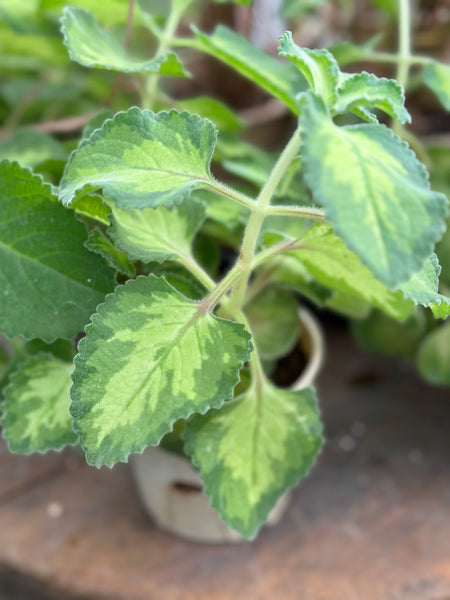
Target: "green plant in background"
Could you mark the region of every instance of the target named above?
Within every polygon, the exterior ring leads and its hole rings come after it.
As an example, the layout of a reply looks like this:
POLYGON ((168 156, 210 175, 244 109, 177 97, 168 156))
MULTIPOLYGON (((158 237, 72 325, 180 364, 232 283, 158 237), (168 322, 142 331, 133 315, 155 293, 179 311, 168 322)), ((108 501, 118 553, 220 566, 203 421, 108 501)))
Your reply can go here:
MULTIPOLYGON (((308 472, 322 444, 321 425, 314 388, 292 391, 275 386, 268 374, 271 364, 292 349, 298 332, 298 293, 319 304, 350 313, 372 306, 399 322, 409 318, 419 303, 442 320, 450 313, 450 299, 438 291, 439 264, 433 248, 443 235, 448 202, 444 194, 430 190, 426 169, 403 140, 377 120, 380 112, 399 122, 409 122, 402 89, 396 81, 365 73, 344 73, 330 51, 297 47, 289 31, 280 38, 280 60, 266 54, 232 30, 220 25, 210 35, 192 27, 193 37, 175 37, 178 26, 191 6, 189 0, 174 0, 167 15, 149 13, 152 3, 140 2, 139 35, 152 34, 154 54, 150 57, 121 42, 84 7, 65 7, 60 24, 72 60, 88 67, 129 73, 141 105, 113 115, 102 113, 86 126, 80 143, 68 159, 58 188, 11 160, 1 161, 0 234, 0 329, 12 342, 0 357, 4 388, 1 421, 10 450, 20 452, 46 451, 79 441, 90 464, 111 466, 150 445, 173 443, 174 426, 187 455, 200 472, 206 492, 223 520, 245 537, 254 537, 280 495, 308 472), (290 109, 297 123, 285 148, 275 157, 237 139, 241 124, 230 108, 211 98, 172 99, 169 78, 189 76, 179 49, 210 54, 266 90, 290 109), (212 161, 240 178, 232 187, 211 174, 212 161), (237 256, 227 270, 218 268, 219 251, 224 241, 237 256), (77 356, 69 339, 78 341, 84 326, 86 335, 77 344, 77 356), (357 124, 339 124, 350 115, 357 124), (219 136, 214 120, 227 135, 219 136)), ((38 169, 54 178, 53 162, 38 169)))

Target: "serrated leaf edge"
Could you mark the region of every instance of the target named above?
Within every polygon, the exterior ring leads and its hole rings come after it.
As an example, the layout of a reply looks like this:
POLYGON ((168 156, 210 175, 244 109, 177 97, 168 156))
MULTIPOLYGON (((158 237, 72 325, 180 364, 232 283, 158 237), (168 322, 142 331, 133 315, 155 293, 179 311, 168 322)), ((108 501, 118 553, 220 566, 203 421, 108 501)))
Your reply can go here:
MULTIPOLYGON (((59 200, 65 206, 69 206, 74 199, 84 195, 86 195, 81 193, 92 184, 86 183, 80 187, 76 187, 73 194, 69 200, 65 199, 61 186, 74 156, 83 148, 90 143, 95 141, 103 134, 109 130, 116 121, 124 115, 148 113, 156 117, 167 114, 170 115, 174 113, 178 115, 186 115, 199 121, 204 121, 210 124, 214 133, 214 138, 207 157, 209 176, 211 180, 204 180, 204 183, 209 183, 214 180, 210 172, 210 166, 217 141, 218 133, 216 126, 210 119, 203 118, 196 114, 193 114, 186 110, 180 111, 174 108, 167 111, 160 111, 156 113, 154 111, 133 106, 129 109, 117 112, 114 116, 105 120, 99 128, 94 129, 88 137, 83 139, 78 147, 71 152, 63 172, 59 188, 59 200)), ((166 208, 179 205, 184 199, 178 199, 177 201, 173 201, 170 205, 164 204, 166 208)), ((190 196, 191 190, 185 197, 190 196)), ((101 189, 101 185, 99 187, 95 189, 101 189)), ((147 209, 152 207, 143 207, 147 209)))
MULTIPOLYGON (((203 478, 200 463, 193 454, 189 454, 189 459, 194 467, 198 470, 203 486, 203 490, 208 498, 210 507, 216 511, 220 520, 233 530, 238 532, 240 536, 250 541, 255 539, 258 534, 260 529, 264 526, 271 511, 275 506, 277 501, 285 494, 295 487, 309 475, 324 447, 325 439, 323 433, 323 429, 320 406, 317 400, 314 386, 309 386, 300 390, 291 390, 288 388, 281 388, 283 391, 300 392, 307 390, 312 391, 317 413, 317 420, 320 429, 319 434, 319 447, 309 468, 298 476, 295 476, 295 481, 291 475, 291 482, 280 492, 265 518, 250 536, 244 536, 227 521, 223 517, 220 511, 220 494, 206 483, 203 478)), ((246 392, 237 397, 232 399, 227 405, 239 402, 241 398, 245 398, 246 392)), ((266 386, 276 389, 278 388, 271 383, 266 381, 266 386)), ((210 411, 219 412, 221 408, 214 408, 210 411)), ((182 437, 184 441, 184 431, 182 437)))
MULTIPOLYGON (((102 466, 112 467, 119 462, 128 462, 128 459, 131 454, 142 454, 148 446, 158 446, 161 440, 167 433, 172 433, 174 425, 176 421, 184 417, 177 416, 167 421, 168 425, 167 431, 162 434, 158 441, 153 444, 143 444, 139 450, 135 450, 117 461, 111 463, 96 461, 90 462, 90 455, 84 445, 84 438, 83 433, 77 425, 76 420, 78 415, 74 413, 74 402, 80 403, 81 397, 75 392, 76 378, 76 369, 82 359, 80 356, 81 351, 86 343, 86 337, 89 330, 101 316, 100 312, 106 303, 107 299, 119 293, 131 283, 142 278, 147 279, 152 278, 162 280, 178 295, 183 297, 187 301, 193 304, 199 304, 187 297, 169 283, 164 277, 160 277, 152 274, 151 276, 139 275, 137 278, 128 280, 123 284, 116 286, 115 290, 105 297, 105 301, 98 305, 96 311, 91 317, 90 322, 86 325, 85 330, 86 336, 81 339, 78 347, 78 351, 73 360, 75 368, 72 373, 72 380, 73 384, 70 390, 71 403, 70 406, 70 413, 73 418, 73 428, 79 439, 79 443, 85 452, 87 463, 98 468, 102 466)), ((194 415, 204 415, 210 410, 221 408, 228 398, 221 398, 221 404, 213 407, 206 407, 204 411, 198 410, 185 417, 186 419, 194 415)), ((249 356, 253 350, 251 335, 250 334, 247 340, 247 350, 249 356)), ((235 381, 232 386, 233 390, 239 381, 239 375, 240 369, 238 369, 236 375, 235 381)), ((215 315, 213 317, 219 321, 231 322, 215 315)), ((202 313, 198 313, 197 319, 204 315, 202 313)), ((246 328, 242 326, 244 330, 248 332, 246 328)))

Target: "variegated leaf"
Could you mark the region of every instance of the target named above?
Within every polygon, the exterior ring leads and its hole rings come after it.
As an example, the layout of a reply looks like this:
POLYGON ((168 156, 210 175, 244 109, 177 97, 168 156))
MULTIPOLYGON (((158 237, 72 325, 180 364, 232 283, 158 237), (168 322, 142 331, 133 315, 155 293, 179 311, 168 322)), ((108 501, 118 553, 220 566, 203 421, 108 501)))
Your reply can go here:
POLYGON ((73 369, 73 363, 63 361, 51 355, 45 354, 40 354, 33 357, 23 364, 19 368, 12 376, 4 394, 3 414, 0 423, 3 427, 3 435, 7 441, 11 451, 23 453, 42 452, 52 449, 59 450, 65 445, 75 443, 77 438, 71 424, 72 419, 69 412, 71 379, 70 375, 73 369))
POLYGON ((334 234, 332 228, 326 224, 316 223, 308 231, 298 243, 298 249, 290 251, 286 254, 302 264, 318 283, 335 291, 354 296, 378 308, 395 319, 402 320, 409 316, 413 310, 413 302, 405 300, 404 295, 401 291, 392 291, 374 277, 370 270, 362 264, 357 255, 350 251, 339 237, 334 234))
POLYGON ((190 260, 192 241, 205 216, 205 209, 203 204, 191 198, 179 206, 168 209, 163 206, 155 208, 129 210, 119 209, 112 206, 110 234, 116 243, 131 259, 145 262, 154 261, 160 262, 181 257, 185 260, 190 260))
POLYGON ((74 198, 101 187, 105 195, 116 207, 130 209, 179 204, 195 188, 203 184, 213 184, 209 166, 216 139, 216 132, 212 123, 195 115, 175 111, 155 113, 134 107, 123 113, 118 113, 113 120, 106 121, 101 129, 94 131, 71 156, 61 183, 60 198, 65 205, 71 203, 74 198))
POLYGON ((80 343, 73 376, 72 400, 71 411, 74 417, 74 424, 90 464, 111 466, 118 461, 125 461, 132 452, 141 452, 146 446, 158 444, 162 436, 171 431, 174 422, 178 419, 219 407, 232 395, 243 363, 248 360, 251 347, 249 334, 242 325, 221 319, 203 311, 199 304, 183 296, 162 279, 151 276, 137 278, 116 289, 99 308, 86 330, 86 336, 80 343))
POLYGON ((200 472, 206 493, 224 521, 243 536, 250 539, 254 538, 281 494, 307 474, 322 444, 321 425, 315 395, 311 387, 296 392, 280 389, 266 381, 248 389, 245 393, 227 404, 219 411, 212 410, 205 415, 196 417, 188 422, 184 433, 185 449, 200 472))
POLYGON ((334 230, 370 269, 376 277, 390 287, 394 287, 406 281, 421 268, 445 230, 445 219, 448 209, 448 201, 444 195, 430 190, 426 170, 406 144, 391 131, 382 125, 367 124, 343 127, 336 126, 331 119, 323 102, 318 96, 310 93, 302 95, 302 112, 300 120, 303 132, 302 167, 315 201, 324 207, 326 216, 333 226, 334 230))

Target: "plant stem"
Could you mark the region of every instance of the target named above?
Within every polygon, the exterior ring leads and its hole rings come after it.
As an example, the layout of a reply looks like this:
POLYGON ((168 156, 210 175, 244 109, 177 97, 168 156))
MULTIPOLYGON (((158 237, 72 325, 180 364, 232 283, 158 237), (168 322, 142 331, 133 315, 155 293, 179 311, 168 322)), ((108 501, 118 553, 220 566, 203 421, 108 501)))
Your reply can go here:
MULTIPOLYGON (((173 37, 182 16, 182 10, 175 10, 173 1, 172 3, 172 7, 164 28, 160 35, 157 49, 155 53, 155 58, 167 52, 171 45, 173 37)), ((144 108, 151 108, 154 104, 160 76, 159 72, 149 76, 145 92, 145 96, 142 103, 144 108)))
POLYGON ((127 24, 126 29, 126 33, 124 41, 124 48, 128 51, 130 46, 132 31, 133 18, 134 14, 135 0, 129 0, 128 7, 127 24))
POLYGON ((397 81, 405 89, 408 79, 409 69, 411 57, 411 34, 410 30, 411 26, 410 3, 410 0, 399 0, 399 60, 397 74, 397 81))
MULTIPOLYGON (((266 379, 259 354, 256 345, 254 345, 253 350, 250 356, 249 363, 251 373, 252 385, 256 386, 257 388, 261 388, 266 379)), ((244 313, 241 310, 238 315, 238 321, 244 324, 248 331, 251 331, 251 329, 247 319, 244 313)))
POLYGON ((293 240, 286 240, 278 244, 272 246, 262 251, 255 256, 252 262, 252 269, 255 269, 268 260, 286 252, 297 248, 299 243, 298 238, 293 240))
POLYGON ((186 255, 180 257, 180 263, 193 275, 200 281, 209 292, 212 292, 216 287, 216 283, 203 268, 194 258, 192 255, 186 255))
MULTIPOLYGON (((411 30, 410 0, 399 0, 399 49, 398 54, 397 81, 406 92, 408 80, 411 56, 411 30)), ((403 125, 395 120, 393 128, 397 134, 401 134, 404 129, 403 125)))
POLYGON ((251 210, 252 212, 255 208, 256 204, 254 200, 248 196, 216 180, 212 180, 205 183, 205 187, 212 189, 215 192, 251 210))
POLYGON ((306 206, 289 206, 273 205, 267 208, 267 215, 286 216, 292 216, 306 218, 323 222, 325 221, 325 215, 323 210, 318 208, 306 206))
MULTIPOLYGON (((201 303, 202 312, 206 313, 210 312, 229 290, 241 274, 241 271, 238 264, 235 264, 234 266, 220 282, 215 287, 207 297, 201 303)), ((238 311, 235 311, 236 314, 238 311)))
POLYGON ((228 307, 230 312, 238 312, 244 304, 246 288, 251 272, 256 245, 264 219, 271 200, 276 189, 287 169, 297 154, 300 146, 300 135, 298 127, 288 144, 284 149, 270 174, 257 199, 253 210, 251 214, 245 231, 240 253, 236 266, 240 269, 241 274, 233 289, 228 307))
MULTIPOLYGON (((376 62, 385 63, 399 63, 400 59, 399 54, 395 54, 386 52, 377 52, 375 51, 364 55, 364 61, 376 62)), ((424 66, 433 61, 430 57, 418 55, 412 55, 408 57, 403 57, 402 60, 405 64, 410 66, 415 65, 422 65, 424 66)))

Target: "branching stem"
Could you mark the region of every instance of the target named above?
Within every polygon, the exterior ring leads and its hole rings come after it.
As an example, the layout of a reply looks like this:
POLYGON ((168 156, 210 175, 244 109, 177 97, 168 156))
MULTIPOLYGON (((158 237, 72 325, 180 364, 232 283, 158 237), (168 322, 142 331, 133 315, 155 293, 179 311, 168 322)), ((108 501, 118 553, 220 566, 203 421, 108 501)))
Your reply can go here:
POLYGON ((251 214, 245 231, 240 253, 236 266, 240 271, 240 275, 233 288, 228 308, 230 312, 238 312, 244 304, 246 288, 251 274, 256 245, 261 229, 262 225, 275 190, 292 161, 298 153, 300 145, 300 136, 299 129, 296 129, 290 141, 284 149, 270 174, 257 199, 253 210, 251 214))

